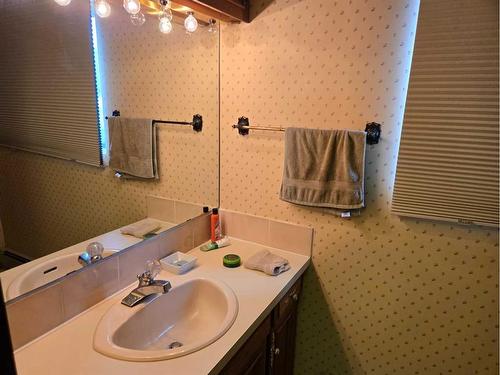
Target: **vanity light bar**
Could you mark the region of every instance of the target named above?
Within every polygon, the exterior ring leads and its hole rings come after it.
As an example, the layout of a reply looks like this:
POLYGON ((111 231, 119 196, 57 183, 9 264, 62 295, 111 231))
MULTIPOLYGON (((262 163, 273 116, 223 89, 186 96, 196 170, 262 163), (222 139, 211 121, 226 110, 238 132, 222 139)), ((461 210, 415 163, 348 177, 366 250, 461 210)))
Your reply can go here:
MULTIPOLYGON (((130 16, 131 23, 135 26, 142 26, 146 20, 145 14, 141 10, 141 2, 147 9, 151 9, 146 13, 153 14, 159 14, 159 28, 162 33, 169 34, 173 28, 172 24, 173 16, 184 18, 184 24, 185 30, 189 33, 193 33, 198 29, 198 25, 207 26, 210 33, 214 33, 216 20, 211 18, 206 22, 195 18, 193 10, 189 10, 185 13, 179 10, 171 9, 170 4, 170 0, 160 0, 156 1, 148 0, 123 0, 123 7, 130 16)), ((101 18, 106 18, 110 16, 111 12, 111 6, 108 0, 90 0, 94 2, 93 7, 95 14, 101 18)), ((54 0, 59 6, 66 6, 70 4, 72 0, 54 0)))

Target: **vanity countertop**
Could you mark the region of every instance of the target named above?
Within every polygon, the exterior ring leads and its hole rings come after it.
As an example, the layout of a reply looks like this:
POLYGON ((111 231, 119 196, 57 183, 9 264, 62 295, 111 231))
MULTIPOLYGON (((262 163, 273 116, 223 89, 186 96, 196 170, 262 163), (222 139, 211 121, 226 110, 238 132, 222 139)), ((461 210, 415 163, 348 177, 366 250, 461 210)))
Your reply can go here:
POLYGON ((231 238, 231 246, 207 252, 203 252, 196 248, 188 252, 198 258, 198 266, 183 275, 175 275, 163 270, 157 278, 169 280, 174 288, 181 283, 193 278, 201 277, 217 279, 229 285, 237 296, 239 307, 236 319, 230 329, 220 338, 212 344, 200 350, 185 356, 154 362, 132 362, 113 359, 96 352, 93 348, 93 335, 99 321, 109 308, 120 301, 128 292, 134 288, 136 283, 105 300, 15 352, 16 366, 20 375, 48 374, 94 374, 127 374, 152 373, 192 375, 216 374, 230 358, 227 352, 235 353, 261 322, 270 312, 293 284, 304 272, 310 261, 310 257, 245 241, 231 238), (222 255, 233 253, 240 255, 243 263, 252 255, 263 249, 267 249, 288 259, 291 267, 289 271, 275 277, 241 267, 237 268, 226 268, 222 266, 222 255))
MULTIPOLYGON (((20 275, 32 268, 46 261, 63 255, 75 253, 75 254, 84 252, 87 246, 93 242, 98 242, 102 243, 105 249, 120 251, 129 247, 142 241, 142 239, 134 237, 130 235, 125 235, 121 234, 120 229, 124 227, 119 228, 76 244, 23 264, 0 273, 0 278, 3 286, 4 298, 7 299, 7 295, 6 293, 11 283, 20 275)), ((177 224, 167 222, 156 219, 152 219, 160 224, 160 229, 156 232, 159 233, 169 229, 177 225, 177 224)), ((150 219, 146 218, 134 223, 135 224, 141 223, 150 219)))

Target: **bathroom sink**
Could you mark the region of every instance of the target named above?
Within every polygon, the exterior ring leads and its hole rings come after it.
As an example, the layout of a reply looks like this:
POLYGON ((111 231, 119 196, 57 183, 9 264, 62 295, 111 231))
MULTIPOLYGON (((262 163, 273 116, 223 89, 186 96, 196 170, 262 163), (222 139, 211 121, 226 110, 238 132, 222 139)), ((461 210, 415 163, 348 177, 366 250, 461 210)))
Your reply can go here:
POLYGON ((169 359, 189 354, 205 347, 217 340, 230 328, 236 317, 238 310, 238 304, 234 292, 224 283, 212 279, 196 278, 174 286, 168 293, 159 295, 132 308, 123 305, 119 302, 111 307, 98 324, 94 336, 94 347, 96 351, 113 358, 132 361, 152 361, 169 359))
MULTIPOLYGON (((81 253, 71 253, 49 259, 29 269, 14 279, 7 289, 6 294, 7 299, 11 299, 44 285, 82 267, 78 262, 78 257, 81 253)), ((108 249, 104 249, 103 256, 106 257, 116 252, 116 250, 108 249)))

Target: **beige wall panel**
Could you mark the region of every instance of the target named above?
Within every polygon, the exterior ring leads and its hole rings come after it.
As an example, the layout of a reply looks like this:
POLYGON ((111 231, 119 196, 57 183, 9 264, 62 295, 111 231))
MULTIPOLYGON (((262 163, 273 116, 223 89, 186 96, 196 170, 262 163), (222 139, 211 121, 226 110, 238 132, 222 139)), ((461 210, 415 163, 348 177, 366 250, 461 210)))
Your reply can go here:
POLYGON ((432 222, 410 220, 402 221, 389 213, 412 48, 419 1, 364 0, 350 1, 315 0, 256 1, 254 13, 260 13, 251 24, 223 26, 221 46, 221 154, 221 207, 315 227, 313 264, 306 277, 300 308, 296 357, 297 375, 322 374, 497 374, 498 239, 496 231, 432 222), (273 125, 333 128, 364 129, 366 122, 375 121, 383 124, 381 143, 367 148, 367 207, 361 217, 345 220, 316 211, 288 204, 279 200, 283 158, 283 134, 253 131, 248 137, 241 137, 231 126, 242 115, 246 115, 254 125, 273 125))

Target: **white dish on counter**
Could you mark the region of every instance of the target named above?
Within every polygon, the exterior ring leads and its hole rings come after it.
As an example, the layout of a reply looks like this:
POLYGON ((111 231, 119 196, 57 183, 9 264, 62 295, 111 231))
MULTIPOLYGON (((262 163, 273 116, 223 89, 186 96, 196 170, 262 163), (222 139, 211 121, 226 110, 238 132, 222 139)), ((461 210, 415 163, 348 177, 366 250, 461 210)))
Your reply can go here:
POLYGON ((197 259, 195 256, 187 254, 178 251, 160 260, 161 265, 164 270, 171 272, 175 274, 182 274, 188 271, 193 268, 196 264, 197 259))

